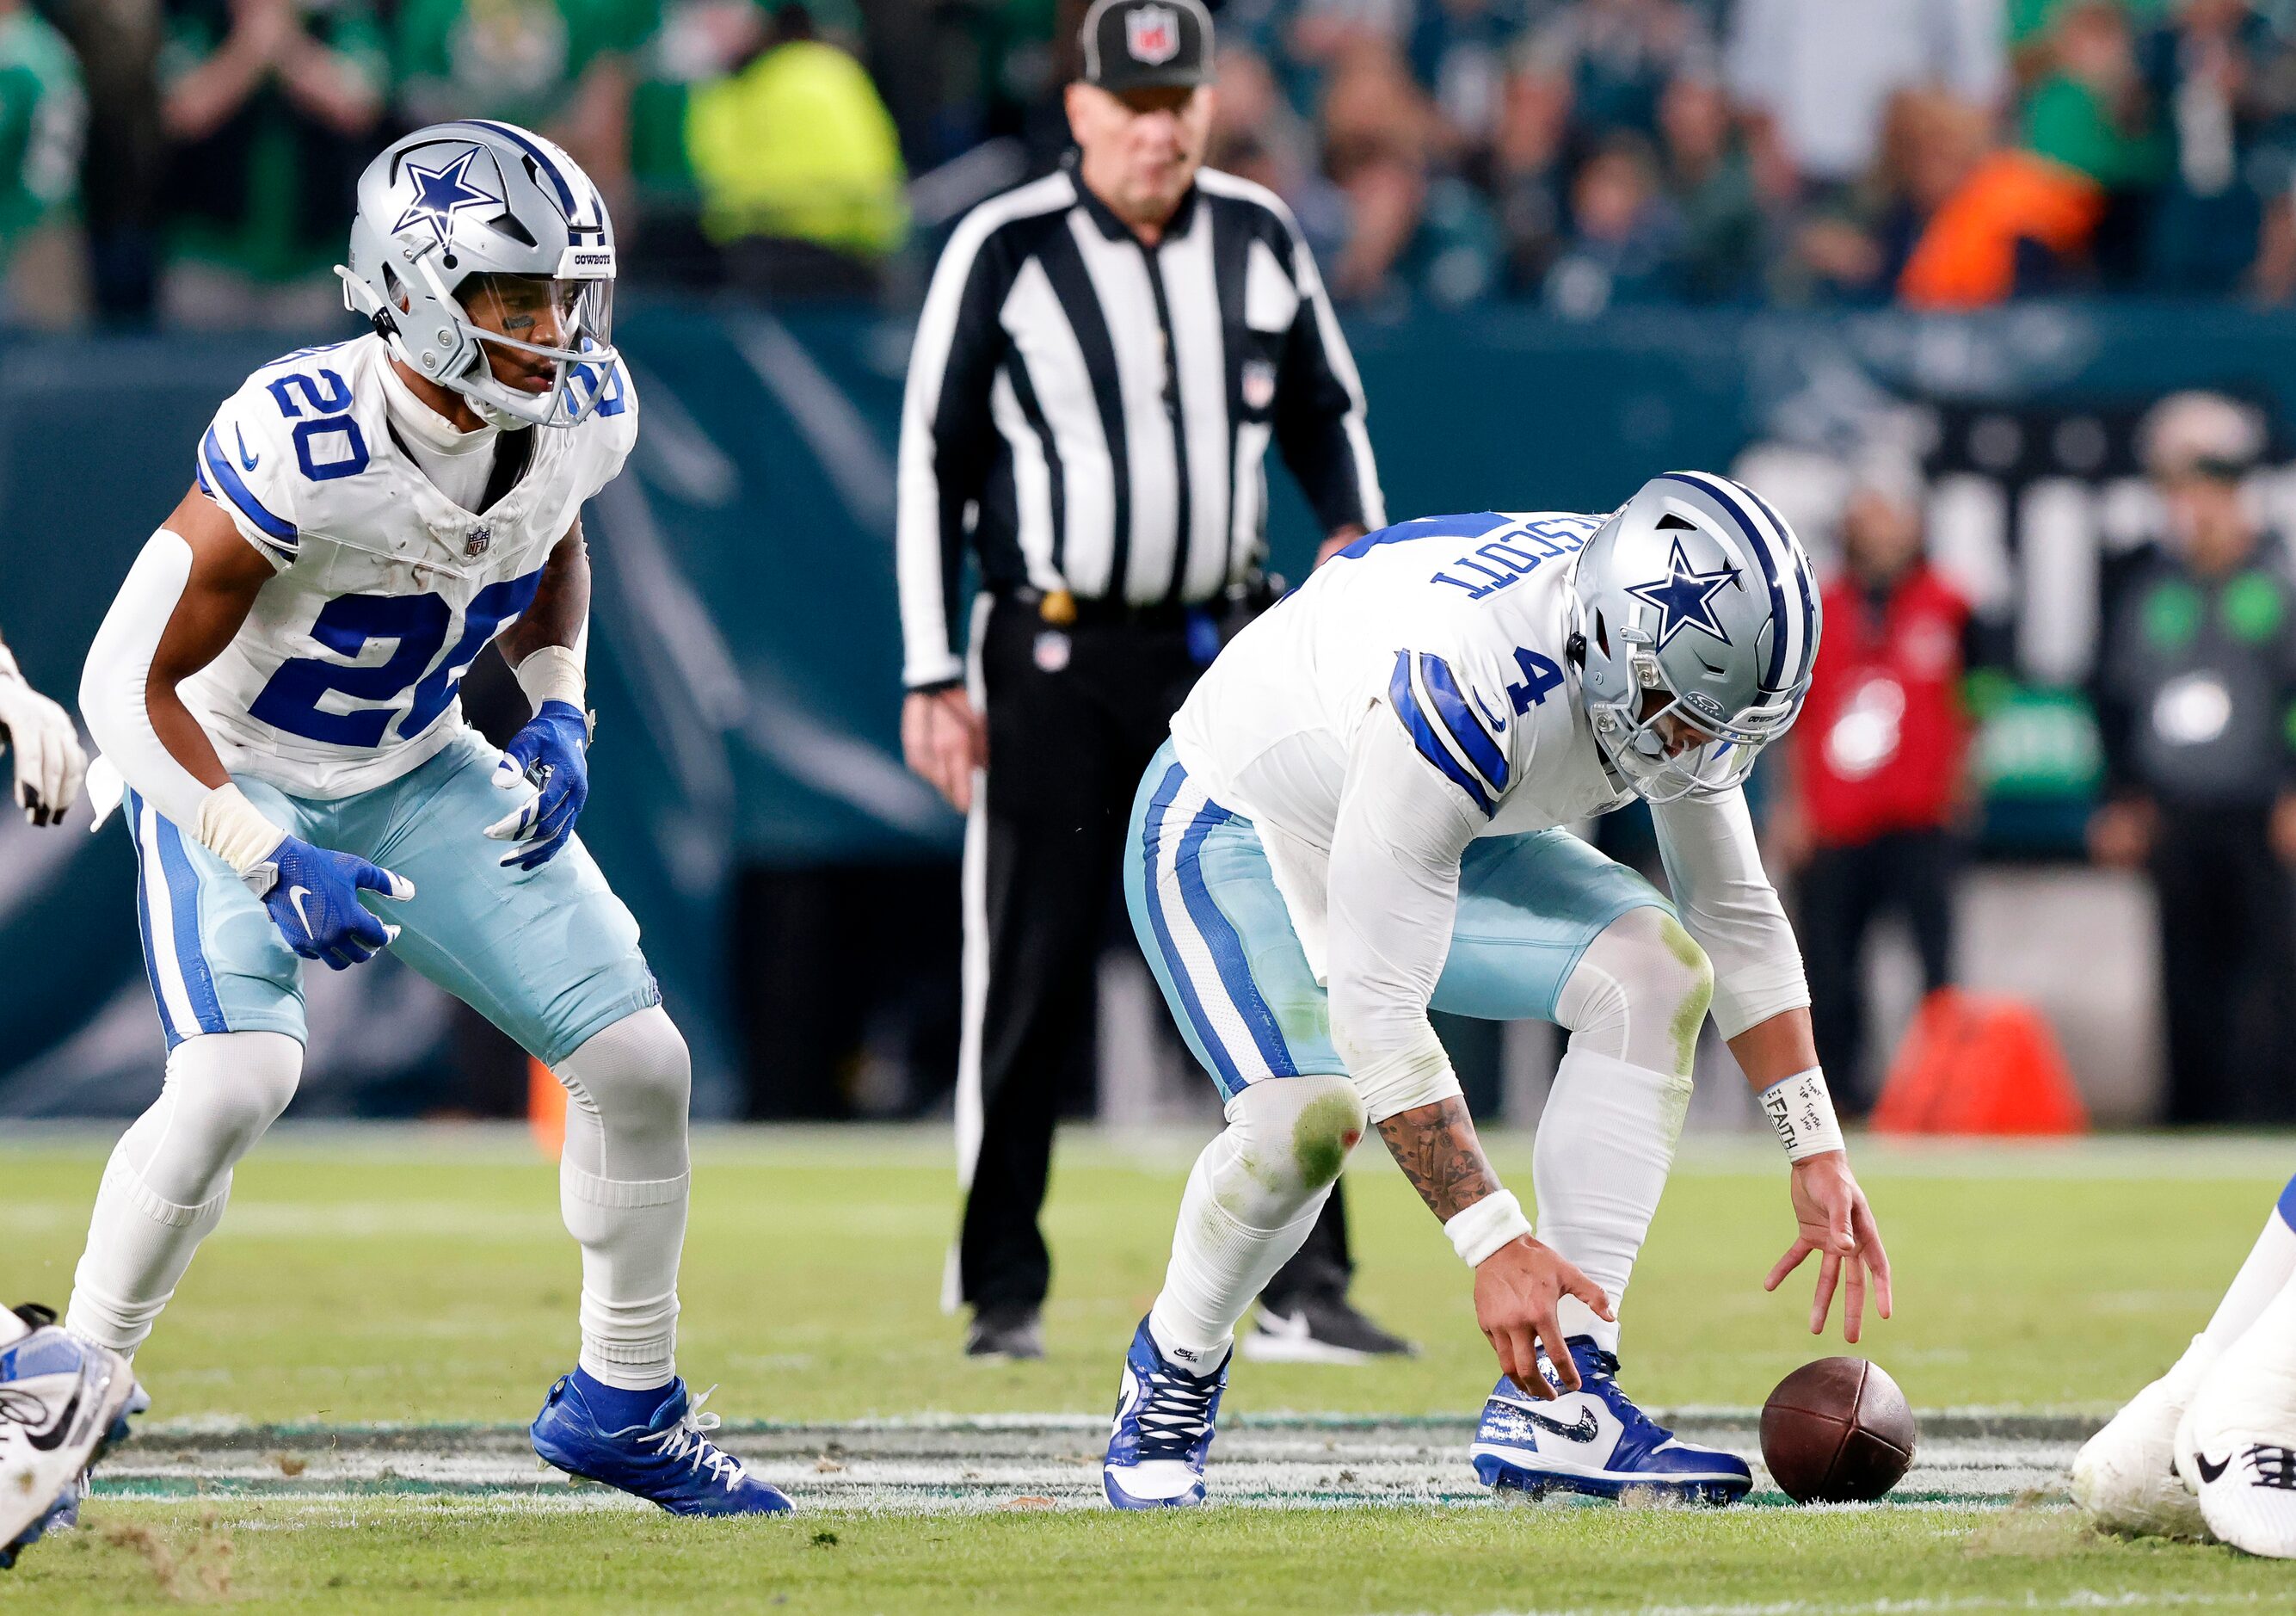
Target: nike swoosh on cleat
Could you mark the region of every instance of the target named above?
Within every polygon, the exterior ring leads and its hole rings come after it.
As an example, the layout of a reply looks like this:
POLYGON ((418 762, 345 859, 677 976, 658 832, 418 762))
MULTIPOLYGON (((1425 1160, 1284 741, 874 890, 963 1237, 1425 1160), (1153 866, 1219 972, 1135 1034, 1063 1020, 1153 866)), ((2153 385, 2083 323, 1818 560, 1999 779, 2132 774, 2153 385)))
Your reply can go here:
POLYGON ((2230 1461, 2212 1462, 2206 1456, 2196 1451, 2194 1456, 2195 1464, 2204 1483, 2211 1484, 2218 1481, 2228 1467, 2230 1461))
POLYGON ((1600 1427, 1593 1409, 1582 1407, 1576 1420, 1568 1424, 1529 1409, 1519 1410, 1523 1417, 1541 1430, 1567 1440, 1581 1443, 1591 1442, 1599 1435, 1600 1427))
POLYGON ((259 454, 250 455, 244 441, 243 430, 235 427, 234 431, 238 445, 239 457, 243 469, 250 472, 257 468, 260 459, 259 454))
POLYGON ((308 936, 316 941, 316 932, 309 921, 304 905, 304 898, 309 895, 310 888, 298 885, 291 889, 289 896, 291 903, 300 922, 304 926, 308 936))
POLYGON ((52 1451, 62 1445, 71 1428, 78 1409, 81 1393, 76 1385, 72 1397, 47 1431, 38 1433, 27 1431, 24 1440, 31 1447, 41 1451, 52 1451))

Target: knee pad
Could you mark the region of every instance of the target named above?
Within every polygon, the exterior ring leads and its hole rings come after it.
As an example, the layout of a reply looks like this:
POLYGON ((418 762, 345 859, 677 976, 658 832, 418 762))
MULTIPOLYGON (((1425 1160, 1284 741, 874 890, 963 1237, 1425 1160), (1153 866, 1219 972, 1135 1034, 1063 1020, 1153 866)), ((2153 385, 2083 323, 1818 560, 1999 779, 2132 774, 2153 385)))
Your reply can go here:
POLYGON ((1338 1177, 1366 1127, 1365 1108, 1352 1079, 1335 1074, 1315 1074, 1261 1080, 1247 1087, 1226 1109, 1236 1169, 1272 1202, 1280 1202, 1320 1195, 1338 1177))
POLYGON ((176 1132, 193 1135, 236 1158, 276 1120, 292 1099, 299 1082, 303 1046, 289 1035, 268 1031, 203 1034, 183 1042, 169 1054, 165 1087, 171 1093, 176 1132))
POLYGON ((652 1006, 613 1023, 591 1038, 560 1064, 560 1079, 611 1126, 627 1123, 652 1126, 672 1119, 682 1128, 690 1105, 692 1057, 683 1037, 660 1006, 652 1006))
POLYGON ((1573 1033, 1572 1044, 1643 1067, 1685 1077, 1690 1073, 1697 1039, 1712 1004, 1715 973, 1705 952, 1669 911, 1648 906, 1635 908, 1615 920, 1587 946, 1557 998, 1557 1020, 1573 1033))

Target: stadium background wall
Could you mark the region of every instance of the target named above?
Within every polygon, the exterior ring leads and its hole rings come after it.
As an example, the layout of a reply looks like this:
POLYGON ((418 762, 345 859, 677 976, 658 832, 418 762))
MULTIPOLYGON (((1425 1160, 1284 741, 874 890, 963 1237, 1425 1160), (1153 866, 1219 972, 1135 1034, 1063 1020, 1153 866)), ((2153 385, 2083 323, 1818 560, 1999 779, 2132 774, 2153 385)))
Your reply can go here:
MULTIPOLYGON (((899 763, 891 465, 909 329, 906 320, 636 308, 621 323, 646 417, 631 472, 591 506, 587 527, 599 576, 591 661, 602 756, 582 832, 638 915, 668 1000, 697 1051, 697 1109, 723 1116, 743 1109, 742 1063, 772 1035, 735 976, 813 915, 857 935, 852 951, 893 974, 954 937, 955 820, 899 763), (856 931, 855 905, 882 911, 856 931)), ((1842 459, 1879 435, 1915 447, 1930 472, 1933 546, 1999 630, 2010 667, 1980 740, 1989 852, 2042 859, 2070 852, 2095 776, 2095 743, 2080 688, 2093 669, 2099 579, 2144 532, 2148 513, 2129 446, 2136 417, 2163 392, 2202 385, 2241 395, 2265 412, 2274 446, 2259 495, 2296 518, 2288 422, 2296 417, 2296 325, 2234 308, 2089 303, 1950 316, 1632 312, 1580 324, 1515 309, 1351 324, 1390 510, 1404 515, 1493 505, 1603 509, 1657 469, 1734 466, 1794 514, 1823 510, 1842 459)), ((68 697, 90 635, 138 546, 187 483, 192 445, 215 406, 283 338, 11 339, 0 344, 0 519, 12 543, 0 620, 31 679, 68 697)), ((1 1044, 20 1063, 0 1073, 0 1115, 134 1114, 158 1087, 160 1055, 129 919, 134 858, 123 835, 38 837, 9 816, 0 825, 1 1044)), ((314 1050, 302 1112, 400 1115, 455 1102, 456 1021, 412 974, 390 966, 313 984, 314 1050)), ((1274 475, 1274 566, 1296 578, 1311 543, 1308 514, 1281 472, 1274 475)))

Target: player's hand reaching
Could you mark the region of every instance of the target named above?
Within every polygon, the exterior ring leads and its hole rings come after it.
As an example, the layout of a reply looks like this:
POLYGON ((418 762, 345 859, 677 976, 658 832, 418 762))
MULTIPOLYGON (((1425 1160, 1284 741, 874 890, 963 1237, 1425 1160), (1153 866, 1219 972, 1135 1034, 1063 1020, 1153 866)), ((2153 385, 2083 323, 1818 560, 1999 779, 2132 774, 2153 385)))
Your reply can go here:
POLYGON ((569 701, 546 700, 525 726, 512 739, 494 775, 494 785, 504 790, 533 789, 534 796, 487 829, 488 838, 524 844, 499 862, 529 871, 549 861, 562 849, 587 799, 586 748, 590 736, 587 717, 569 701))
POLYGON ((289 834, 263 862, 248 871, 248 880, 291 947, 302 957, 322 961, 336 971, 367 961, 398 937, 400 927, 385 923, 363 906, 357 894, 365 890, 400 902, 416 895, 414 883, 356 856, 323 849, 289 834))
POLYGON ((1821 1257, 1810 1314, 1810 1333, 1823 1334, 1834 1294, 1845 1277, 1844 1340, 1852 1345, 1859 1341, 1869 1282, 1879 1317, 1890 1318, 1892 1308, 1890 1272, 1878 1227, 1866 1196, 1850 1171, 1844 1151, 1831 1150, 1806 1158, 1792 1168, 1790 1193, 1798 1227, 1796 1239, 1766 1277, 1765 1291, 1775 1291, 1813 1251, 1821 1257))
POLYGON ((14 752, 14 798, 31 824, 43 826, 61 823, 80 789, 87 761, 75 726, 63 707, 30 687, 13 669, 4 651, 0 652, 0 735, 14 752))
POLYGON ((1529 1235, 1521 1235, 1509 1242, 1474 1268, 1474 1296, 1478 1322, 1497 1357, 1502 1369, 1525 1393, 1538 1399, 1551 1399, 1560 1394, 1538 1369, 1538 1353, 1543 1346, 1564 1391, 1578 1390, 1580 1381, 1560 1324, 1558 1305, 1562 1295, 1575 1296, 1607 1322, 1615 1317, 1603 1291, 1559 1253, 1529 1235))

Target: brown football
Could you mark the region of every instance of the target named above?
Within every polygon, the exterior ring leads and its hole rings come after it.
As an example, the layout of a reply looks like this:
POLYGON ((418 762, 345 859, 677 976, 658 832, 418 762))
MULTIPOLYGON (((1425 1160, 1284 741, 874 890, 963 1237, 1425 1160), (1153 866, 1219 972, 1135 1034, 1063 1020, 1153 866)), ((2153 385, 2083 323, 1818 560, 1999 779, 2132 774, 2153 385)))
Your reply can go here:
POLYGON ((1837 1357, 1813 1361, 1788 1375, 1771 1394, 1761 1415, 1759 1434, 1764 1459, 1776 1485, 1797 1503, 1870 1501, 1885 1496, 1908 1471, 1916 1448, 1916 1423, 1904 1394, 1886 1371, 1861 1358, 1837 1357))

